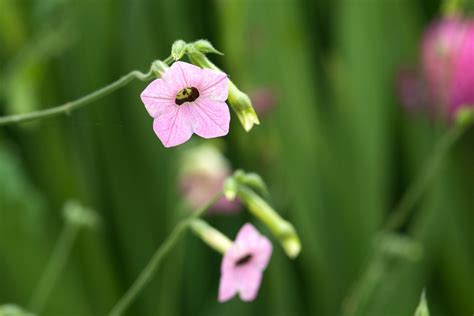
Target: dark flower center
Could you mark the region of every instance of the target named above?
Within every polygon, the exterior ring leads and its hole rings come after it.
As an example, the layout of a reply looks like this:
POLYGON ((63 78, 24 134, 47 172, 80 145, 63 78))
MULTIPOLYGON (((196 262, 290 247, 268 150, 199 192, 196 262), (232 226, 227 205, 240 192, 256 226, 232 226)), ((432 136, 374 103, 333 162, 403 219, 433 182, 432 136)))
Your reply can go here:
POLYGON ((235 266, 241 266, 246 264, 252 260, 253 256, 252 254, 248 254, 246 255, 241 257, 235 262, 235 266))
POLYGON ((199 91, 194 87, 188 87, 179 91, 177 95, 176 94, 175 102, 177 105, 181 105, 186 102, 192 102, 196 100, 199 96, 199 91))

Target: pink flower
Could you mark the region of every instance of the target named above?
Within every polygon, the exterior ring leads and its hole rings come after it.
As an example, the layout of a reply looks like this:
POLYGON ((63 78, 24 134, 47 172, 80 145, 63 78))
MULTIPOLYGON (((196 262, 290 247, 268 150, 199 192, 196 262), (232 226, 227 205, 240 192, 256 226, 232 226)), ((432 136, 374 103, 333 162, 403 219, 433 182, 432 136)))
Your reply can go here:
POLYGON ((395 82, 397 95, 403 106, 409 111, 426 110, 427 103, 428 103, 425 84, 418 70, 407 68, 403 68, 398 71, 395 82))
POLYGON ((228 96, 228 79, 226 74, 215 70, 203 69, 191 64, 177 61, 163 75, 160 79, 155 80, 149 84, 141 94, 141 98, 148 112, 154 119, 153 127, 154 131, 165 147, 172 147, 188 141, 194 133, 204 138, 213 138, 226 135, 229 129, 230 117, 229 109, 225 102, 228 96))
MULTIPOLYGON (((180 188, 187 203, 194 209, 198 209, 204 205, 215 195, 223 189, 224 182, 231 173, 231 169, 228 161, 216 147, 208 143, 207 143, 185 150, 181 159, 179 171, 179 180, 180 188)), ((235 213, 241 209, 239 200, 230 201, 223 197, 220 199, 211 207, 210 212, 221 213, 235 213)))
POLYGON ((423 72, 429 91, 432 105, 441 105, 440 110, 452 117, 462 105, 474 105, 474 21, 464 20, 457 18, 451 18, 434 22, 425 33, 422 45, 422 52, 423 72))
POLYGON ((260 88, 250 93, 250 98, 256 112, 260 116, 267 114, 275 107, 277 100, 276 94, 276 90, 271 88, 263 87, 265 88, 260 88))
POLYGON ((238 293, 242 301, 251 301, 256 298, 261 282, 263 273, 269 262, 272 252, 272 244, 267 238, 259 233, 252 224, 247 223, 240 230, 233 245, 228 249, 224 256, 221 267, 221 275, 218 301, 223 302, 229 300, 238 293))

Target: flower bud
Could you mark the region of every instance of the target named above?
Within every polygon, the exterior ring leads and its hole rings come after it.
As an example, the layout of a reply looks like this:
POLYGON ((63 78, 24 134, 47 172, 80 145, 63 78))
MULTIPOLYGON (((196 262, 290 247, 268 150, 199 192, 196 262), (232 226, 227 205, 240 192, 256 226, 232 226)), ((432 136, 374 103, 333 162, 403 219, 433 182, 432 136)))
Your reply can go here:
POLYGON ((189 44, 188 43, 187 50, 192 53, 198 52, 203 54, 212 53, 220 55, 224 55, 224 54, 216 49, 209 41, 202 39, 189 44))
POLYGON ((188 44, 182 40, 176 40, 173 44, 171 50, 171 55, 175 62, 181 59, 185 53, 186 45, 188 44))
POLYGON ((460 126, 469 126, 474 124, 474 106, 462 106, 456 115, 456 124, 460 126))
POLYGON ((225 254, 227 250, 231 247, 232 241, 219 231, 211 226, 203 220, 198 218, 199 219, 193 219, 190 224, 191 228, 196 235, 203 240, 203 242, 221 254, 225 254))
MULTIPOLYGON (((248 95, 239 90, 235 84, 229 79, 229 93, 227 101, 232 109, 237 115, 240 121, 244 128, 247 132, 251 130, 254 124, 259 125, 259 120, 257 115, 252 105, 252 103, 248 95)), ((220 69, 211 62, 205 55, 195 49, 191 49, 187 52, 190 60, 192 63, 204 68, 208 68, 220 71, 220 69)))
POLYGON ((268 189, 265 183, 262 178, 258 174, 254 173, 247 173, 241 170, 237 170, 234 174, 233 178, 235 178, 238 183, 245 185, 263 195, 268 194, 268 189))
POLYGON ((228 199, 226 200, 232 201, 236 199, 238 188, 238 184, 234 177, 230 177, 225 180, 223 188, 224 196, 228 199))
POLYGON ((257 115, 252 105, 251 100, 248 95, 244 93, 240 90, 230 80, 229 85, 229 91, 228 102, 231 106, 234 111, 237 115, 240 121, 244 128, 247 132, 251 130, 254 124, 259 125, 260 123, 257 115))
POLYGON ((76 201, 69 201, 64 205, 63 212, 64 218, 67 220, 65 221, 74 225, 95 228, 98 224, 99 220, 97 214, 92 210, 83 206, 76 201))
POLYGON ((436 21, 425 31, 422 47, 422 52, 423 72, 428 88, 432 105, 437 105, 436 110, 453 118, 462 105, 474 105, 474 62, 474 20, 465 20, 457 17, 453 17, 436 21))
POLYGON ((264 200, 248 187, 244 185, 239 185, 238 195, 242 202, 246 205, 250 212, 266 225, 277 239, 279 240, 281 245, 288 257, 292 258, 296 258, 301 251, 301 242, 292 224, 285 220, 264 200))

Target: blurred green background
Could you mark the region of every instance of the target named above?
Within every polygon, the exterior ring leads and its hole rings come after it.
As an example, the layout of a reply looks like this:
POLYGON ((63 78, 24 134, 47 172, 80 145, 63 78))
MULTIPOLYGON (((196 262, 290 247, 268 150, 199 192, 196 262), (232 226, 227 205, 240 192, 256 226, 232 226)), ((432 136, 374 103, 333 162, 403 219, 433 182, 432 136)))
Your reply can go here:
MULTIPOLYGON (((440 2, 431 0, 269 0, 253 1, 221 0, 207 1, 185 0, 0 0, 0 115, 21 113, 53 106, 91 92, 133 69, 147 70, 152 60, 167 57, 173 40, 209 39, 225 56, 211 56, 246 93, 270 87, 276 95, 276 106, 261 118, 261 125, 246 134, 233 116, 225 152, 234 167, 260 173, 268 183, 275 208, 296 225, 303 242, 303 254, 291 262, 277 245, 256 302, 248 304, 237 299, 225 304, 217 303, 220 257, 189 233, 174 251, 127 315, 350 315, 343 303, 367 267, 377 230, 428 157, 442 130, 423 116, 405 112, 396 97, 394 80, 402 65, 417 65, 419 40, 424 28, 439 12, 440 2)), ((181 201, 176 182, 178 156, 183 147, 165 150, 152 131, 151 122, 138 96, 146 84, 137 81, 73 114, 27 124, 0 128, 0 303, 14 303, 26 307, 63 225, 61 207, 71 197, 97 210, 102 220, 99 229, 82 231, 42 316, 63 316, 105 315, 134 279, 179 218, 181 201)), ((445 167, 416 208, 416 215, 403 230, 423 245, 423 257, 415 262, 399 257, 382 261, 379 279, 374 280, 353 315, 412 315, 424 287, 432 315, 472 315, 474 311, 474 133, 472 128, 450 154, 445 167)), ((209 220, 232 238, 249 216, 243 213, 233 216, 209 216, 209 220)))

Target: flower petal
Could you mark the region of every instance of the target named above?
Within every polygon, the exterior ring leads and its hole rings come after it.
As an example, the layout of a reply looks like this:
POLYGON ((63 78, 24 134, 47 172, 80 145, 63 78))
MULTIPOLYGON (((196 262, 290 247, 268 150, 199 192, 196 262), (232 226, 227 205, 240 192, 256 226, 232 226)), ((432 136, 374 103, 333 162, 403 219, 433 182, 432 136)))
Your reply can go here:
POLYGON ((455 67, 453 75, 453 80, 451 88, 450 103, 450 113, 451 115, 455 114, 460 107, 465 106, 474 106, 474 23, 473 21, 467 29, 462 47, 460 47, 457 60, 455 62, 455 67))
POLYGON ((166 107, 175 105, 175 99, 177 91, 174 87, 170 85, 161 79, 156 79, 149 84, 143 91, 140 96, 143 103, 150 116, 154 117, 158 116, 160 111, 163 111, 166 107))
POLYGON ((262 279, 262 272, 255 267, 251 265, 238 269, 237 274, 239 285, 239 295, 242 301, 253 301, 256 297, 258 293, 262 279))
POLYGON ((198 135, 204 138, 211 138, 223 136, 228 134, 230 121, 230 112, 228 107, 225 102, 211 100, 200 97, 191 104, 185 106, 189 108, 191 113, 190 122, 191 122, 193 131, 198 135))
POLYGON ((214 100, 219 101, 226 101, 228 96, 228 88, 229 82, 227 74, 222 72, 209 69, 202 69, 201 77, 202 76, 198 89, 201 95, 214 100))
POLYGON ((232 297, 236 295, 237 291, 237 286, 236 281, 231 271, 226 271, 221 274, 221 277, 219 287, 218 301, 220 302, 224 302, 232 298, 232 297))
POLYGON ((202 69, 194 65, 185 62, 177 61, 171 65, 170 69, 165 72, 162 77, 165 81, 173 85, 178 91, 187 87, 198 87, 202 78, 202 69))
POLYGON ((260 236, 259 239, 257 247, 254 254, 255 258, 252 262, 254 264, 262 271, 266 268, 268 264, 272 254, 272 243, 264 236, 260 236))
POLYGON ((251 247, 253 250, 258 243, 261 235, 253 225, 249 223, 246 223, 239 231, 235 240, 235 243, 241 247, 251 247))
POLYGON ((154 131, 165 147, 172 147, 183 143, 190 139, 192 135, 192 131, 188 120, 189 114, 188 116, 186 107, 182 107, 176 105, 176 106, 167 108, 167 111, 161 113, 156 117, 154 121, 153 126, 154 131))

